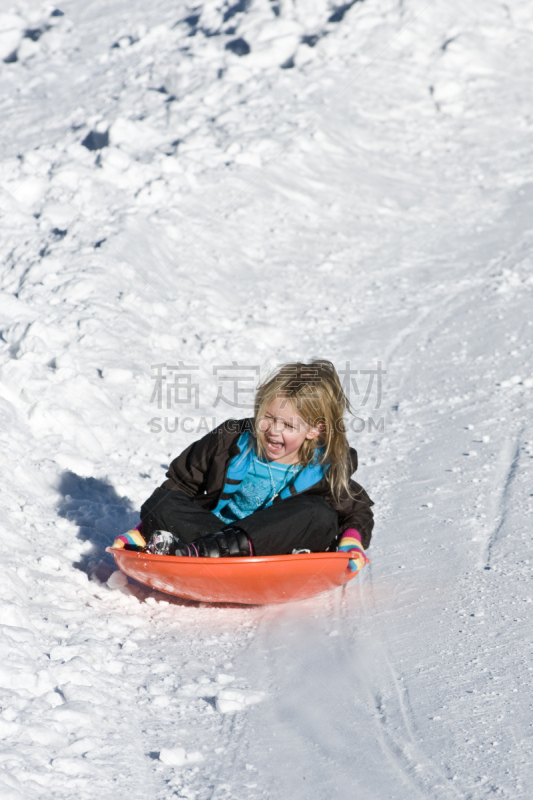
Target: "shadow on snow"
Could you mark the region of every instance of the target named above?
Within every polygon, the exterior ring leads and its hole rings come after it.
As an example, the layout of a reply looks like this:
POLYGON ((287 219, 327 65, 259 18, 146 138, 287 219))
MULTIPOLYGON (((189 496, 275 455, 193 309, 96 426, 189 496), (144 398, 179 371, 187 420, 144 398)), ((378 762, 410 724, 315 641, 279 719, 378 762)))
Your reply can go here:
POLYGON ((88 477, 82 477, 67 470, 61 477, 59 488, 62 499, 59 504, 58 515, 78 525, 78 538, 85 542, 90 542, 92 546, 74 566, 90 575, 94 575, 97 579, 105 581, 114 568, 113 557, 105 553, 105 548, 111 545, 116 536, 134 527, 139 521, 139 512, 133 508, 131 501, 127 498, 119 496, 111 484, 104 480, 88 477))
MULTIPOLYGON (((62 497, 58 509, 58 515, 78 525, 78 538, 85 542, 90 542, 92 546, 73 566, 104 584, 116 568, 113 557, 104 550, 113 543, 117 535, 133 528, 139 521, 139 511, 133 508, 131 501, 127 498, 119 496, 113 486, 107 481, 90 477, 83 477, 68 470, 62 474, 58 489, 62 497)), ((151 596, 158 600, 164 600, 173 605, 200 606, 205 605, 193 600, 188 600, 163 593, 143 585, 129 578, 129 589, 142 601, 151 596)), ((211 604, 215 608, 240 608, 240 604, 211 604)))

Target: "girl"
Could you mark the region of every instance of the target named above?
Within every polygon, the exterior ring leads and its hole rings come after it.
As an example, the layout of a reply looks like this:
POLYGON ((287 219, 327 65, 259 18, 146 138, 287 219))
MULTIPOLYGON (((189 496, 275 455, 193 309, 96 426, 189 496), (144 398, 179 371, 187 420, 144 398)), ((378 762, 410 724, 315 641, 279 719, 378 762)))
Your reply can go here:
POLYGON ((350 554, 350 570, 357 571, 369 561, 363 552, 369 545, 373 525, 372 502, 362 487, 349 478, 357 468, 357 455, 347 442, 344 415, 350 407, 333 364, 325 360, 315 360, 308 364, 296 363, 286 364, 257 388, 254 418, 227 421, 190 446, 171 463, 166 480, 141 507, 142 526, 118 538, 114 547, 146 548, 148 552, 193 557, 261 556, 310 551, 341 550, 350 554))

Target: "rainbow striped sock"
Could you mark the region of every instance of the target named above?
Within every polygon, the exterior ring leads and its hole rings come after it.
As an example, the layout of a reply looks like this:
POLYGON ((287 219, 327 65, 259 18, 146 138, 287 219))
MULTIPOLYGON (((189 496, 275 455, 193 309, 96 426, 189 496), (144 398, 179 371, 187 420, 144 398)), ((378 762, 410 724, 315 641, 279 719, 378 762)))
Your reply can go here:
POLYGON ((112 547, 119 549, 123 549, 137 551, 141 550, 146 546, 146 542, 138 529, 134 529, 118 536, 114 541, 112 547))
POLYGON ((361 541, 361 536, 357 530, 353 529, 349 529, 344 532, 339 543, 337 550, 350 555, 348 568, 351 572, 358 573, 369 561, 364 551, 361 541))

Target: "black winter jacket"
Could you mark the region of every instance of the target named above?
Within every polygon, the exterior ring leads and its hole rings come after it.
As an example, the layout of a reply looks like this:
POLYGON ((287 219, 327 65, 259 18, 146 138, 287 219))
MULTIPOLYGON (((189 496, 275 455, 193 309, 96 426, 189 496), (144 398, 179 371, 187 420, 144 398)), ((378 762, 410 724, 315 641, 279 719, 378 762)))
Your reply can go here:
MULTIPOLYGON (((238 420, 228 420, 192 444, 171 462, 167 475, 167 479, 159 489, 182 491, 201 506, 212 511, 216 506, 226 481, 226 475, 229 463, 232 457, 241 453, 236 441, 245 430, 253 431, 253 420, 249 418, 238 420)), ((342 494, 339 500, 334 499, 327 481, 325 477, 302 493, 320 495, 334 508, 338 515, 340 535, 349 528, 356 528, 361 533, 363 548, 368 548, 373 527, 373 514, 371 510, 373 503, 363 488, 356 481, 350 480, 351 497, 347 492, 342 494)), ((356 470, 358 463, 356 451, 351 447, 349 453, 353 475, 356 470)), ((273 502, 284 502, 278 495, 273 502)))

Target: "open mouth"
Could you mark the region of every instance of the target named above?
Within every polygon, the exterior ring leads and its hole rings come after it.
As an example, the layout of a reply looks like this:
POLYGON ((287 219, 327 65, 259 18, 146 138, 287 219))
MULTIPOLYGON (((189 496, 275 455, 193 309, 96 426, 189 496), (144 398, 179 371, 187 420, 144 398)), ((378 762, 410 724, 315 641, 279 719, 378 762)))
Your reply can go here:
POLYGON ((283 442, 275 440, 265 436, 267 447, 271 452, 276 453, 280 452, 283 447, 283 442))

